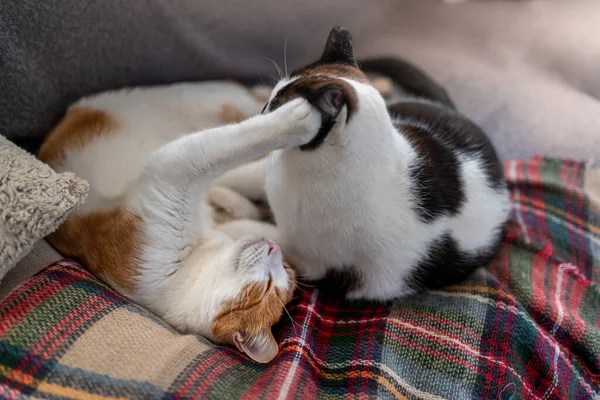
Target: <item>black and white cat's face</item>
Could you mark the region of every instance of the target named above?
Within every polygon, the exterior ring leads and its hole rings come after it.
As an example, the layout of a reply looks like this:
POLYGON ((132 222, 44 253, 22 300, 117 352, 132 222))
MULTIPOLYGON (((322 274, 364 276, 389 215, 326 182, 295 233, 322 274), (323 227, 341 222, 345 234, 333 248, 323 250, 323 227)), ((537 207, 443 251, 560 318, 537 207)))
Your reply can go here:
POLYGON ((334 27, 330 33, 320 60, 294 71, 291 75, 279 81, 272 91, 269 101, 265 106, 263 113, 272 111, 293 99, 299 97, 304 97, 316 108, 322 113, 322 125, 316 136, 307 144, 300 146, 300 150, 309 151, 314 150, 325 144, 335 144, 346 143, 348 139, 347 131, 350 125, 362 125, 374 116, 388 116, 384 100, 376 89, 370 85, 368 78, 359 68, 355 58, 350 34, 347 30, 340 27, 334 27))

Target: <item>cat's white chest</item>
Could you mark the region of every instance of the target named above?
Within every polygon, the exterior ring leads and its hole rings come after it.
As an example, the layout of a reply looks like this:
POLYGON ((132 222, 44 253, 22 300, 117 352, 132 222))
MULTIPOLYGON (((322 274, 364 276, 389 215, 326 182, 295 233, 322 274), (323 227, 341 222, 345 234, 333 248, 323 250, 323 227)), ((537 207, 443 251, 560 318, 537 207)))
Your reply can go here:
POLYGON ((375 168, 357 168, 351 162, 334 171, 297 172, 304 167, 278 155, 272 157, 266 180, 266 192, 278 226, 282 248, 301 275, 313 279, 321 279, 328 270, 351 267, 371 274, 381 272, 384 280, 389 267, 393 266, 394 273, 389 282, 391 286, 401 288, 400 279, 407 274, 409 269, 425 250, 429 238, 434 237, 439 229, 438 224, 424 225, 414 216, 409 199, 407 183, 398 177, 393 164, 378 163, 375 168))
POLYGON ((309 269, 316 279, 328 267, 358 264, 366 247, 370 247, 370 242, 378 240, 377 235, 370 231, 373 226, 372 221, 377 219, 372 213, 382 208, 369 204, 373 199, 364 193, 369 190, 362 181, 348 182, 348 174, 344 174, 345 178, 337 179, 335 175, 314 173, 310 178, 303 174, 299 174, 296 167, 275 157, 272 161, 266 180, 266 192, 278 226, 282 247, 287 250, 288 254, 301 256, 303 262, 311 265, 309 269))

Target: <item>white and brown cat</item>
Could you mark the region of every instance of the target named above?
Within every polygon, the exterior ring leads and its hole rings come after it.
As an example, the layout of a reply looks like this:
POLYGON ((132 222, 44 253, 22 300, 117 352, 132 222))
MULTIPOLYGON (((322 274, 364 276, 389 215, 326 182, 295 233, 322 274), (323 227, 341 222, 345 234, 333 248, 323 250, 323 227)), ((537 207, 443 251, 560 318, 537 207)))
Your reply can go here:
POLYGON ((258 218, 256 207, 246 199, 224 188, 211 187, 212 180, 230 169, 276 150, 306 145, 320 128, 320 113, 304 99, 293 100, 273 113, 255 116, 238 123, 207 129, 222 124, 231 112, 249 116, 258 114, 262 106, 242 85, 225 82, 206 82, 110 92, 83 99, 72 106, 41 147, 38 157, 58 171, 71 171, 90 182, 90 193, 85 203, 47 240, 64 255, 80 260, 96 275, 111 284, 129 298, 150 309, 181 332, 200 334, 218 343, 234 345, 256 361, 268 362, 278 353, 278 346, 271 332, 272 325, 278 321, 295 287, 294 272, 284 267, 281 250, 268 238, 274 227, 254 220, 244 219, 215 225, 207 196, 238 218, 258 218))

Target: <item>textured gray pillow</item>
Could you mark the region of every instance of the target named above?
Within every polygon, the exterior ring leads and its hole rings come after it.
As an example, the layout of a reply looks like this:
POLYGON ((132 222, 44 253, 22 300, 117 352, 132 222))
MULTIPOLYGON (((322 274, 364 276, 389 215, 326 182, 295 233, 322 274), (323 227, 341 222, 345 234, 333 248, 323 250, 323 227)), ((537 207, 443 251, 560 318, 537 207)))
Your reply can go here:
POLYGON ((29 252, 37 241, 55 230, 75 208, 82 204, 86 197, 89 189, 87 182, 71 173, 57 174, 50 168, 0 135, 0 280, 22 258, 29 252))

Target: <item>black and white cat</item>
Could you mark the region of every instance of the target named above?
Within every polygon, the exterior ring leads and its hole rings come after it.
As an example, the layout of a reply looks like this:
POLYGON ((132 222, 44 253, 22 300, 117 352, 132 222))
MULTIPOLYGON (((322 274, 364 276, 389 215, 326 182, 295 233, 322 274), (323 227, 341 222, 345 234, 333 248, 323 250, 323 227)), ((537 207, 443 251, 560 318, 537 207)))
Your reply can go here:
POLYGON ((321 58, 316 62, 300 69, 277 83, 262 113, 270 113, 295 98, 306 98, 321 114, 321 128, 311 141, 298 147, 274 152, 269 157, 234 170, 217 180, 218 185, 226 186, 252 198, 266 195, 276 221, 277 233, 273 239, 282 247, 284 255, 305 280, 331 280, 332 288, 342 288, 349 299, 387 300, 458 282, 478 267, 486 265, 497 252, 510 207, 501 164, 492 145, 484 133, 468 119, 456 112, 444 91, 419 70, 407 64, 388 65, 389 73, 408 95, 388 105, 356 64, 349 32, 338 27, 331 31, 321 58))

